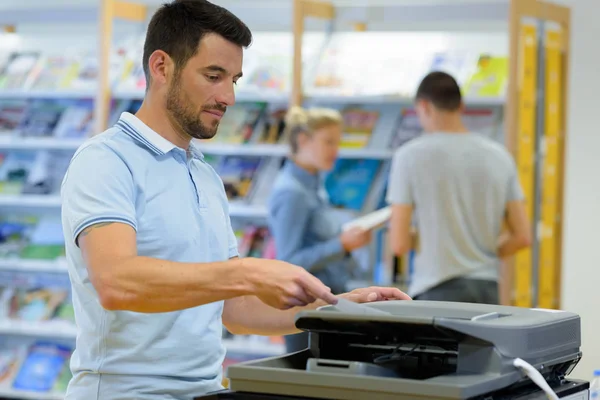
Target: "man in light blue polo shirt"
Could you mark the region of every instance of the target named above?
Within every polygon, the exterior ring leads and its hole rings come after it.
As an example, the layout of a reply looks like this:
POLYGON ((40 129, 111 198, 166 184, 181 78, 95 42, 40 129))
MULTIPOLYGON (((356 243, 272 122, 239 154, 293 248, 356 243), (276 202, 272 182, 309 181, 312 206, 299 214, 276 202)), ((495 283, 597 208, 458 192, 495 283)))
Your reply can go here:
MULTIPOLYGON (((327 287, 302 268, 275 260, 238 259, 237 242, 231 228, 227 200, 222 182, 191 139, 212 138, 226 109, 234 103, 234 84, 241 76, 243 49, 251 43, 251 33, 239 19, 224 9, 206 1, 182 0, 160 7, 150 22, 144 48, 143 62, 149 89, 137 115, 124 113, 116 125, 85 143, 73 157, 62 186, 62 214, 78 335, 70 366, 74 375, 65 398, 69 400, 189 399, 221 388, 224 348, 221 341, 222 323, 233 333, 275 335, 295 333, 294 316, 299 310, 338 302, 327 287)), ((393 288, 367 288, 340 295, 356 302, 409 298, 403 293, 393 288)))

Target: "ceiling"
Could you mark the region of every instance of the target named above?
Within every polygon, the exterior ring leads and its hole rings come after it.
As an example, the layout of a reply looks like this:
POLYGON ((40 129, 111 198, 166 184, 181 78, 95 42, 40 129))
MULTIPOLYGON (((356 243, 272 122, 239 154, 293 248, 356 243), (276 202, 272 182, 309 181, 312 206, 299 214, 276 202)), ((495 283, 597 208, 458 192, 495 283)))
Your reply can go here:
MULTIPOLYGON (((509 0, 330 0, 336 7, 335 29, 352 29, 355 22, 366 22, 369 30, 455 30, 505 30, 507 26, 509 0)), ((0 0, 0 24, 29 24, 88 23, 97 21, 97 8, 102 0, 0 0)), ((291 30, 293 0, 213 0, 214 3, 224 6, 239 16, 254 30, 291 30)), ((306 30, 321 30, 325 24, 320 21, 308 21, 306 30)), ((134 0, 148 5, 153 9, 168 0, 134 0)), ((551 0, 563 3, 573 0, 551 0)))

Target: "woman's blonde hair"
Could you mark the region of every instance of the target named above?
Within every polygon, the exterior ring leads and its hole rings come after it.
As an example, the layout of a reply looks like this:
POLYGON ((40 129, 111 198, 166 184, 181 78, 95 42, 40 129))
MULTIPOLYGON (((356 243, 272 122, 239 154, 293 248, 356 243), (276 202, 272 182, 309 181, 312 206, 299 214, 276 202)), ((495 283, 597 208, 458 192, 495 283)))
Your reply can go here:
POLYGON ((285 118, 286 135, 290 143, 293 155, 298 151, 298 138, 300 134, 310 135, 315 131, 321 128, 332 125, 338 125, 343 123, 343 119, 341 113, 335 109, 323 108, 313 108, 307 109, 297 106, 293 106, 288 111, 285 118))

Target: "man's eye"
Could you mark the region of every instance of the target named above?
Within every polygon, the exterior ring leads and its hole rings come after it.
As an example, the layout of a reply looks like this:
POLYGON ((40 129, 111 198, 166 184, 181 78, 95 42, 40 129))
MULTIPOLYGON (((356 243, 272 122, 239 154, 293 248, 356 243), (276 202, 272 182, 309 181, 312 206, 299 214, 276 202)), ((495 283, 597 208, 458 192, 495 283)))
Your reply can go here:
POLYGON ((208 79, 212 81, 216 81, 220 78, 217 76, 213 76, 215 75, 211 76, 209 74, 208 79))

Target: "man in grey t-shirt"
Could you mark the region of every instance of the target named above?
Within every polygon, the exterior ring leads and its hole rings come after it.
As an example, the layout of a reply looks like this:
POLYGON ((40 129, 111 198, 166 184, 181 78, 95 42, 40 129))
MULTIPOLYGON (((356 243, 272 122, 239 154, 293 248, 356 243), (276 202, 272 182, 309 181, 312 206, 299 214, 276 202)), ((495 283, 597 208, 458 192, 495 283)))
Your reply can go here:
POLYGON ((531 228, 523 201, 524 197, 513 158, 503 146, 465 128, 461 117, 463 105, 459 86, 451 76, 442 72, 432 72, 423 79, 417 91, 415 108, 425 133, 397 149, 394 155, 390 174, 387 201, 392 207, 392 217, 390 223, 390 238, 393 251, 399 257, 414 248, 412 232, 413 224, 419 236, 413 273, 408 292, 414 299, 487 303, 499 303, 498 285, 501 260, 530 245, 531 228), (503 222, 509 228, 503 233, 503 222))

